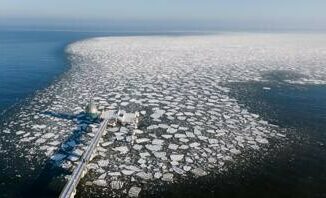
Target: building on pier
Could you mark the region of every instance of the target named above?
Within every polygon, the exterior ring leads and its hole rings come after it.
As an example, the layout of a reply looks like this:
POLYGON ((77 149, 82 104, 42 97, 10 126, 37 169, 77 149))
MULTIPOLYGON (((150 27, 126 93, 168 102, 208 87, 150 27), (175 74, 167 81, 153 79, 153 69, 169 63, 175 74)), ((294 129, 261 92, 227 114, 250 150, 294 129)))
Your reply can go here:
POLYGON ((115 126, 120 125, 124 126, 129 125, 133 126, 135 129, 136 127, 137 129, 140 117, 140 116, 139 112, 131 113, 127 113, 126 111, 122 110, 117 110, 119 111, 113 110, 103 111, 100 117, 102 119, 107 119, 108 121, 108 125, 111 126, 115 126))
POLYGON ((91 101, 86 107, 85 111, 87 116, 93 119, 95 119, 99 117, 99 111, 97 110, 97 106, 91 101))

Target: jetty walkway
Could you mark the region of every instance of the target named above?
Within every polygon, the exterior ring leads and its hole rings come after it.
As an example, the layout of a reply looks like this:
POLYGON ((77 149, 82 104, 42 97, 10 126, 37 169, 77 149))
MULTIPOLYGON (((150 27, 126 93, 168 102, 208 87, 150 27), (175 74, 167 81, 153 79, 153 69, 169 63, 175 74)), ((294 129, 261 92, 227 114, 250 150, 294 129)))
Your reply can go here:
POLYGON ((105 132, 109 121, 109 118, 105 118, 101 123, 101 124, 90 144, 82 156, 82 157, 78 165, 72 174, 69 180, 64 187, 59 197, 62 198, 73 198, 76 193, 76 188, 78 184, 82 177, 86 174, 87 170, 87 163, 92 160, 93 157, 96 149, 99 143, 100 139, 105 132))

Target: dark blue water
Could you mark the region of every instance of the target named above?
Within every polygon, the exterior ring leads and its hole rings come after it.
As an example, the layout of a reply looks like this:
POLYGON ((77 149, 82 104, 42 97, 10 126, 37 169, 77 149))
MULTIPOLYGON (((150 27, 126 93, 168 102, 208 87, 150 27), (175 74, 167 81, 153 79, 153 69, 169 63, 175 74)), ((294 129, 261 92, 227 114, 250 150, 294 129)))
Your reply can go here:
POLYGON ((67 69, 67 65, 65 62, 65 58, 64 49, 66 45, 77 40, 93 36, 105 35, 105 33, 70 32, 66 31, 29 31, 17 30, 13 31, 7 30, 1 30, 0 33, 0 112, 2 112, 10 106, 33 94, 35 91, 46 87, 65 70, 67 69))
POLYGON ((271 123, 280 126, 288 131, 288 140, 282 148, 273 156, 269 156, 264 163, 259 163, 256 167, 240 173, 239 177, 233 179, 240 181, 229 188, 229 193, 233 193, 233 197, 250 197, 254 196, 265 197, 326 197, 326 85, 293 85, 274 80, 276 81, 261 83, 254 82, 244 83, 237 83, 230 85, 232 89, 231 95, 239 100, 239 103, 251 111, 258 114, 271 123), (239 189, 238 194, 233 191, 235 188, 239 189), (270 90, 262 89, 269 86, 270 90))

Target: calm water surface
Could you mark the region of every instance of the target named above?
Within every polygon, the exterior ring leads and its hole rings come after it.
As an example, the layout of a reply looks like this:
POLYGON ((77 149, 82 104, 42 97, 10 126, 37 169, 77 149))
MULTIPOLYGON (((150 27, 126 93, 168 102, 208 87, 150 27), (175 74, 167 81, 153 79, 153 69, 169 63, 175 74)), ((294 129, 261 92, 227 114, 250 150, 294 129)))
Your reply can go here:
POLYGON ((65 62, 64 47, 69 43, 84 38, 89 35, 88 33, 68 32, 31 31, 18 31, 0 30, 0 112, 4 111, 8 107, 29 96, 37 90, 46 87, 60 74, 67 68, 65 62))

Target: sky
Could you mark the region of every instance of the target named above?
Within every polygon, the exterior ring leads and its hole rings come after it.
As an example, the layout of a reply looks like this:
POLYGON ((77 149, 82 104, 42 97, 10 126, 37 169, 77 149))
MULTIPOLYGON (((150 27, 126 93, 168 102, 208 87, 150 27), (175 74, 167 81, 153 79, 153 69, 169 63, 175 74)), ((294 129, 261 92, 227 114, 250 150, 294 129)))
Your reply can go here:
POLYGON ((189 26, 216 27, 220 26, 241 27, 277 27, 326 28, 326 0, 113 0, 27 0, 0 0, 0 22, 9 24, 19 21, 27 24, 31 23, 84 24, 89 24, 95 21, 114 25, 119 24, 132 25, 132 24, 164 26, 189 26))

